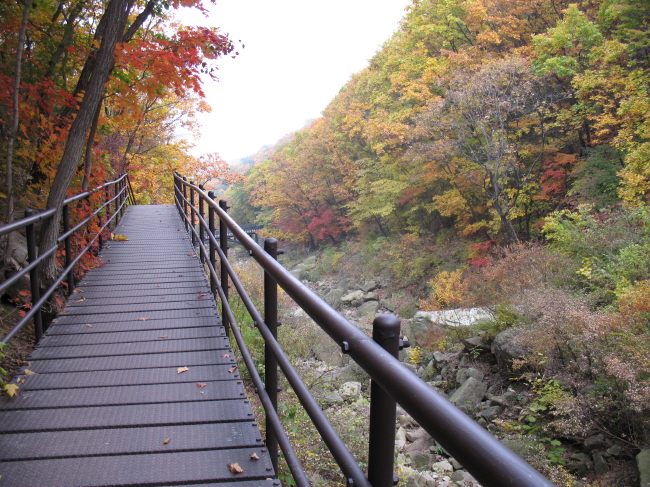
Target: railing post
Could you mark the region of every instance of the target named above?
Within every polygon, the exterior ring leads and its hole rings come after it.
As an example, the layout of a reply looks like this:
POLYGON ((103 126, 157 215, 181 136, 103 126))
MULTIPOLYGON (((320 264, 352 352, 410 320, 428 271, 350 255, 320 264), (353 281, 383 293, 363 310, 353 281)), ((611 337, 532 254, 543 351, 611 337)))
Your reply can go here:
MULTIPOLYGON (((277 283, 266 271, 264 274, 264 318, 266 326, 275 339, 277 339, 278 315, 278 300, 277 283)), ((277 411, 278 405, 278 366, 277 361, 269 346, 265 344, 265 388, 274 409, 277 411)), ((266 445, 275 472, 278 472, 278 441, 267 412, 266 425, 266 445)), ((272 258, 277 260, 277 250, 278 244, 276 238, 266 238, 264 241, 264 249, 272 258)))
MULTIPOLYGON (((37 259, 36 241, 34 225, 33 223, 26 226, 26 235, 28 255, 28 260, 30 263, 37 259)), ((40 288, 39 271, 40 265, 36 265, 30 272, 30 280, 32 305, 39 301, 40 297, 40 288)), ((39 308, 34 315, 34 323, 35 343, 38 343, 43 334, 43 328, 41 311, 39 308)), ((35 212, 31 209, 27 209, 24 216, 29 217, 33 216, 35 212)))
MULTIPOLYGON (((205 218, 204 203, 204 198, 202 193, 199 193, 199 214, 201 218, 199 218, 199 234, 200 242, 205 242, 205 236, 204 227, 201 220, 205 218)), ((205 255, 201 249, 200 258, 202 265, 205 261, 205 255)), ((199 185, 199 188, 202 192, 204 189, 203 185, 199 185)))
POLYGON ((184 218, 183 218, 185 226, 186 231, 189 231, 189 224, 187 218, 188 218, 187 199, 187 188, 186 181, 187 183, 186 177, 183 177, 182 189, 183 199, 183 210, 184 218))
MULTIPOLYGON (((228 256, 228 245, 227 238, 228 228, 224 220, 220 219, 219 225, 220 239, 220 247, 226 260, 228 256)), ((229 277, 226 267, 222 261, 220 268, 221 270, 221 285, 225 299, 228 300, 229 277)), ((222 303, 222 321, 225 328, 226 335, 229 336, 229 321, 226 312, 225 303, 222 303)), ((226 200, 220 200, 218 205, 225 213, 229 208, 226 200)))
MULTIPOLYGON (((68 268, 72 262, 71 243, 71 236, 68 235, 65 239, 64 243, 65 251, 65 267, 68 268)), ((65 204, 62 209, 63 232, 66 233, 70 230, 70 223, 69 206, 65 204)), ((67 277, 68 289, 68 295, 71 295, 75 287, 74 269, 71 268, 68 273, 67 277)))
POLYGON ((108 203, 110 200, 110 195, 108 187, 104 187, 104 196, 105 200, 104 201, 106 205, 105 207, 106 209, 106 215, 108 223, 107 228, 110 233, 111 229, 111 222, 110 224, 111 212, 110 203, 108 203))
MULTIPOLYGON (((215 211, 212 205, 208 205, 209 207, 209 211, 208 225, 210 234, 213 238, 215 235, 215 211)), ((209 245, 209 260, 212 266, 216 272, 216 250, 214 242, 212 238, 210 238, 209 245)), ((213 277, 217 276, 211 276, 210 281, 210 285, 212 294, 216 297, 217 292, 216 285, 216 281, 213 277)), ((209 191, 208 195, 211 200, 215 200, 215 195, 213 191, 209 191)))
MULTIPOLYGON (((194 200, 195 193, 194 189, 191 185, 190 188, 190 225, 195 229, 195 198, 194 200)), ((191 239, 193 247, 197 247, 196 238, 193 231, 191 233, 191 239)), ((194 183, 190 181, 190 185, 194 183)))
MULTIPOLYGON (((396 401, 372 379, 371 385, 368 466, 368 480, 373 487, 392 487, 397 480, 393 473, 394 467, 396 401)), ((373 340, 391 355, 397 359, 399 352, 400 320, 394 315, 390 314, 381 314, 373 320, 373 340)))

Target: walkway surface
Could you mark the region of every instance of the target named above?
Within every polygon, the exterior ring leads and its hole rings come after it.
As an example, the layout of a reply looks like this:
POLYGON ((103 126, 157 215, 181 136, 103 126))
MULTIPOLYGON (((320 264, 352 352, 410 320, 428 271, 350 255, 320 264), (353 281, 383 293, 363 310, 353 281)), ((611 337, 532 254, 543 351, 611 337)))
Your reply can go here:
POLYGON ((126 236, 128 241, 110 241, 101 254, 103 265, 88 272, 17 378, 21 396, 0 398, 0 487, 203 485, 266 487, 279 485, 279 481, 268 479, 274 475, 222 325, 201 266, 174 206, 131 206, 114 232, 126 236))

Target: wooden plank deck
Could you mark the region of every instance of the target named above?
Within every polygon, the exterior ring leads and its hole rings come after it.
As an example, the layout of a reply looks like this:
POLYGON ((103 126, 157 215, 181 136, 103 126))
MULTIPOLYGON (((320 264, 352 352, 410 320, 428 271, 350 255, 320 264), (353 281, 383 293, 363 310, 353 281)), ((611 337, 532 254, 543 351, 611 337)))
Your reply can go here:
POLYGON ((204 274, 174 206, 136 206, 129 207, 115 233, 127 236, 129 241, 110 241, 102 253, 102 266, 89 271, 15 380, 21 388, 21 397, 0 397, 0 487, 128 486, 179 485, 266 487, 279 486, 257 426, 204 274), (228 466, 235 462, 245 471, 235 475, 228 466))

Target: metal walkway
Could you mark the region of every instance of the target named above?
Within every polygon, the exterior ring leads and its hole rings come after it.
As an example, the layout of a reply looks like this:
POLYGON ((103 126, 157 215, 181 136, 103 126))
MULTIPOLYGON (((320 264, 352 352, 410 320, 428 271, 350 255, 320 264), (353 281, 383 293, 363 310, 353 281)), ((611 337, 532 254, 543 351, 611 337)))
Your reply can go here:
POLYGON ((174 206, 131 206, 114 232, 128 237, 128 241, 110 241, 102 253, 103 265, 88 272, 17 378, 22 394, 17 398, 0 397, 0 486, 35 487, 95 486, 208 485, 254 487, 278 486, 274 473, 241 380, 204 273, 174 206), (236 463, 243 472, 234 474, 236 463))

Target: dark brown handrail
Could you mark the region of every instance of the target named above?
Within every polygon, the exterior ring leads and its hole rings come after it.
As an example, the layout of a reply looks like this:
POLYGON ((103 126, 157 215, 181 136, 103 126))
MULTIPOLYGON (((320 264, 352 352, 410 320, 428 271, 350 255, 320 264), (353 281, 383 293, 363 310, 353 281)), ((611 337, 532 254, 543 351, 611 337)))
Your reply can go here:
MULTIPOLYGON (((235 286, 239 289, 225 255, 212 235, 208 234, 211 244, 209 252, 199 238, 193 220, 188 217, 198 213, 187 197, 189 188, 193 200, 196 194, 219 219, 221 225, 230 231, 264 270, 335 342, 361 366, 380 387, 400 404, 418 423, 485 487, 552 487, 552 483, 478 424, 405 367, 388 351, 383 348, 332 308, 289 272, 247 235, 225 211, 226 204, 223 200, 218 204, 198 186, 188 182, 175 173, 176 205, 188 229, 197 240, 202 257, 208 258, 211 279, 215 284, 224 305, 227 299, 222 290, 222 284, 208 256, 212 254, 215 246, 220 255, 222 273, 226 268, 235 286)), ((311 407, 315 401, 300 394, 300 384, 293 385, 292 368, 284 369, 283 364, 285 356, 255 308, 242 297, 259 330, 312 419, 311 407)), ((350 484, 356 486, 369 485, 367 478, 359 478, 358 471, 348 463, 346 452, 338 451, 339 443, 330 439, 335 445, 324 438, 350 484)), ((255 383, 267 410, 269 401, 263 389, 255 383)), ((391 478, 378 481, 373 487, 390 486, 391 478)), ((199 225, 209 226, 199 213, 199 225)), ((236 327, 232 316, 228 316, 234 331, 236 327)))
POLYGON ((135 204, 135 199, 129 183, 128 176, 124 174, 116 179, 90 190, 66 199, 63 204, 62 224, 63 228, 55 245, 48 249, 37 252, 36 243, 35 224, 42 220, 50 218, 56 213, 56 209, 52 208, 36 213, 32 210, 26 210, 24 218, 0 227, 0 236, 24 229, 27 241, 29 264, 8 279, 0 285, 0 294, 29 273, 31 286, 31 298, 30 309, 2 339, 1 343, 8 343, 30 320, 34 319, 35 342, 39 341, 45 329, 42 322, 41 309, 59 286, 67 279, 68 293, 74 290, 74 267, 98 239, 102 245, 101 233, 106 229, 117 224, 127 203, 135 204), (56 279, 41 295, 39 279, 39 269, 40 263, 57 251, 62 242, 65 247, 65 266, 56 279), (69 209, 71 204, 89 200, 90 196, 102 190, 105 198, 89 216, 71 229, 69 221, 69 209), (100 226, 99 230, 77 256, 73 257, 71 250, 71 237, 93 220, 97 220, 100 226), (114 195, 108 196, 109 188, 114 188, 114 195), (110 204, 115 204, 115 210, 111 215, 110 204))

